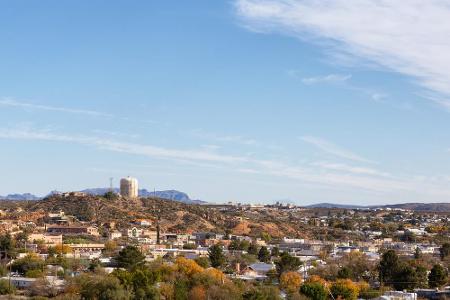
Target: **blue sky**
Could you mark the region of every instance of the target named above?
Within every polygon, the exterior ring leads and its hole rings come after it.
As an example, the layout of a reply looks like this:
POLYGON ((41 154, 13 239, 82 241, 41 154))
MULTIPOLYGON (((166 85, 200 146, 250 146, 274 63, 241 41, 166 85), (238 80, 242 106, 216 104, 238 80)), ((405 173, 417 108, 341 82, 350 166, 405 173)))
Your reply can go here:
POLYGON ((0 193, 27 192, 43 195, 54 189, 65 191, 109 185, 109 177, 135 176, 139 179, 141 187, 149 189, 178 189, 186 192, 192 197, 216 202, 233 201, 266 203, 281 200, 304 204, 324 202, 367 204, 403 202, 442 202, 450 200, 450 44, 447 37, 450 29, 450 8, 445 1, 303 0, 163 1, 0 1, 0 163, 2 174, 0 193))

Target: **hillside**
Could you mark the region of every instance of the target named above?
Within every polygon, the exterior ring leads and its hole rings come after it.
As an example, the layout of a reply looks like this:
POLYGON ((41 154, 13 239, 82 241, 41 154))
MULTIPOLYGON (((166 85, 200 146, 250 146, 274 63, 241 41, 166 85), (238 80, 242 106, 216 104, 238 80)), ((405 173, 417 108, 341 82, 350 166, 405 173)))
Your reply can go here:
POLYGON ((229 232, 233 234, 242 234, 259 237, 263 232, 267 232, 273 237, 291 236, 296 237, 305 237, 305 232, 298 224, 300 216, 280 211, 224 211, 217 207, 194 204, 189 204, 152 197, 133 199, 126 199, 118 197, 114 199, 107 199, 101 196, 90 195, 86 196, 76 196, 72 195, 65 197, 58 195, 52 195, 42 200, 34 201, 0 201, 0 209, 15 210, 19 208, 17 218, 37 221, 49 212, 57 212, 61 210, 67 214, 75 216, 78 220, 96 223, 99 227, 103 223, 114 221, 119 228, 129 227, 132 220, 142 218, 156 220, 159 214, 161 229, 166 232, 187 233, 202 231, 222 233, 229 232))

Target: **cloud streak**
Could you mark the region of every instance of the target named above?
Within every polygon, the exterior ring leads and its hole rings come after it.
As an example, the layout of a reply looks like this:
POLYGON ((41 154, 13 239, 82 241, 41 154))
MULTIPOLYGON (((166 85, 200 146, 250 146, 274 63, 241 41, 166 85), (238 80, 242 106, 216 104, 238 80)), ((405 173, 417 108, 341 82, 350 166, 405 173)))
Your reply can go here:
POLYGON ((301 80, 304 84, 311 85, 321 83, 337 83, 346 81, 350 79, 352 75, 333 74, 329 74, 324 76, 310 77, 306 77, 301 79, 301 80))
POLYGON ((358 155, 349 150, 348 150, 322 138, 310 136, 303 136, 299 138, 305 142, 312 145, 321 150, 325 152, 344 159, 350 160, 367 163, 374 163, 373 161, 369 160, 358 155))
POLYGON ((257 32, 274 32, 294 36, 300 39, 317 42, 336 56, 345 56, 356 58, 365 65, 374 63, 387 69, 413 77, 426 89, 435 93, 440 100, 434 102, 447 108, 449 107, 450 87, 450 42, 447 37, 450 30, 450 4, 444 0, 431 0, 427 1, 417 0, 399 1, 381 0, 235 0, 236 11, 246 27, 257 32))
POLYGON ((44 105, 18 101, 11 98, 2 98, 0 101, 0 105, 3 106, 14 107, 23 109, 28 110, 40 110, 66 113, 86 115, 92 116, 113 117, 113 115, 111 114, 90 110, 76 109, 63 107, 53 106, 44 105))

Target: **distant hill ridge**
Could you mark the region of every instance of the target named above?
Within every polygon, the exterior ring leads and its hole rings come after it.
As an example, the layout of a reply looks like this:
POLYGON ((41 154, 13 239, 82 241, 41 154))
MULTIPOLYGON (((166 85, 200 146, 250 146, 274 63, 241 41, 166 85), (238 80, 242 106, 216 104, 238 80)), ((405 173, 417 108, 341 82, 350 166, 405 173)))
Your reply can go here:
POLYGON ((22 194, 9 194, 5 196, 0 196, 0 200, 29 200, 40 200, 41 198, 29 193, 24 193, 22 194))
MULTIPOLYGON (((199 200, 190 199, 190 198, 186 193, 175 190, 168 190, 151 192, 146 189, 139 189, 139 196, 144 197, 155 197, 180 202, 188 204, 199 204, 206 203, 205 201, 199 200)), ((109 191, 109 188, 94 188, 90 189, 86 189, 81 191, 82 192, 93 195, 102 195, 109 191)), ((119 193, 119 189, 115 187, 114 192, 119 193)))
MULTIPOLYGON (((171 190, 159 191, 151 192, 145 189, 139 189, 139 196, 144 197, 155 197, 168 200, 171 200, 188 204, 198 204, 207 203, 204 201, 191 199, 186 193, 175 190, 171 190)), ((29 193, 25 193, 23 194, 11 194, 4 196, 0 196, 0 200, 9 200, 21 201, 40 200, 46 197, 39 197, 29 193)), ((89 189, 85 189, 81 191, 87 194, 94 195, 102 195, 109 191, 109 188, 93 188, 89 189)), ((119 189, 115 187, 114 192, 119 193, 119 189)), ((51 195, 57 192, 53 191, 48 194, 51 195)))
POLYGON ((403 203, 399 204, 379 205, 364 206, 356 205, 352 205, 328 203, 320 203, 318 204, 313 204, 304 207, 309 208, 329 208, 352 209, 370 209, 383 208, 402 209, 416 211, 424 211, 445 212, 450 212, 450 203, 403 203))

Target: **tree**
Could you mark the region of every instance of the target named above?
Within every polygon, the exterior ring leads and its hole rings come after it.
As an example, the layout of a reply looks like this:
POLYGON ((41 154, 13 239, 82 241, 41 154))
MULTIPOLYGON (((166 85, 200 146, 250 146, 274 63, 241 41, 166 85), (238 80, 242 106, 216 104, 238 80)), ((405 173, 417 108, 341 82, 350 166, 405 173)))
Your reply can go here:
POLYGON ((430 288, 435 288, 440 287, 446 284, 448 280, 448 272, 445 268, 438 264, 435 264, 431 270, 428 276, 428 280, 430 288))
POLYGON ((389 250, 383 254, 378 267, 379 273, 380 281, 383 285, 387 283, 388 285, 394 282, 395 274, 397 273, 399 266, 399 260, 397 255, 395 251, 393 250, 389 250))
POLYGON ((261 247, 258 253, 258 259, 262 262, 266 262, 266 263, 270 261, 271 256, 269 251, 268 250, 264 245, 263 247, 261 247))
POLYGON ((9 284, 8 280, 2 279, 0 279, 0 295, 3 295, 10 294, 14 293, 15 289, 15 287, 14 286, 9 284))
POLYGON ((311 281, 304 283, 300 288, 300 292, 312 300, 327 300, 328 298, 328 293, 324 284, 318 281, 311 281))
POLYGON ((297 291, 301 285, 302 279, 301 275, 297 272, 290 271, 282 274, 281 273, 280 280, 280 287, 284 290, 289 293, 293 293, 297 291))
POLYGON ((409 265, 408 265, 404 263, 399 265, 398 269, 394 275, 392 279, 391 285, 393 285, 395 289, 400 290, 406 290, 404 289, 410 290, 418 286, 419 285, 417 273, 415 269, 409 265))
POLYGON ((449 256, 450 256, 450 243, 446 242, 448 243, 444 243, 439 250, 440 250, 440 256, 442 260, 449 256))
POLYGON ((225 264, 226 260, 221 246, 216 244, 216 245, 211 246, 208 250, 208 254, 211 264, 211 266, 215 268, 219 268, 223 266, 225 264))
POLYGON ((254 287, 246 291, 243 295, 243 299, 246 300, 276 300, 281 299, 279 295, 280 293, 278 289, 276 287, 272 286, 261 286, 259 287, 254 287))
POLYGON ((28 273, 29 271, 36 270, 40 271, 44 268, 44 264, 45 264, 43 260, 35 254, 30 254, 20 259, 15 260, 12 264, 11 267, 12 271, 24 274, 28 273))
POLYGON ((91 276, 83 275, 79 277, 80 285, 80 294, 82 299, 91 300, 126 300, 131 299, 130 293, 123 288, 118 279, 112 276, 107 276, 99 275, 91 276))
POLYGON ((126 247, 120 251, 116 259, 119 266, 129 270, 135 269, 135 268, 144 264, 145 257, 140 251, 137 247, 132 246, 128 246, 126 247))
POLYGON ((210 266, 210 262, 208 257, 205 257, 202 256, 195 258, 195 262, 200 266, 204 268, 208 268, 210 266))
POLYGON ((189 299, 196 300, 206 300, 206 291, 204 287, 202 286, 194 286, 189 293, 189 299))
POLYGON ((256 244, 255 243, 251 243, 253 244, 249 244, 251 245, 249 246, 247 251, 249 254, 256 255, 258 254, 258 248, 256 244))
POLYGON ((301 261, 296 257, 290 256, 287 252, 283 252, 280 256, 280 259, 274 264, 276 264, 276 268, 279 275, 279 276, 283 273, 289 271, 297 271, 301 264, 301 261))
POLYGON ((113 200, 117 200, 119 197, 116 193, 112 191, 107 191, 109 192, 106 192, 103 196, 105 199, 113 201, 113 200))
POLYGON ((271 252, 271 256, 274 257, 278 257, 280 254, 279 248, 275 246, 275 247, 272 248, 271 252))
POLYGON ((1 235, 0 236, 0 251, 2 251, 1 255, 1 259, 2 259, 6 258, 6 254, 9 258, 14 257, 15 257, 14 244, 10 234, 8 233, 9 234, 1 235))
POLYGON ((338 279, 337 281, 333 283, 330 290, 332 294, 335 299, 339 299, 339 298, 347 300, 356 300, 358 296, 359 290, 358 286, 355 283, 349 279, 338 279))
POLYGON ((177 268, 180 273, 184 274, 188 277, 191 277, 198 273, 200 273, 204 271, 204 269, 200 266, 193 260, 184 258, 185 257, 177 257, 176 262, 177 268))
POLYGON ((414 254, 414 258, 416 259, 420 259, 422 257, 422 253, 420 249, 417 247, 416 248, 414 254))
POLYGON ((351 279, 353 277, 352 274, 353 273, 349 267, 345 266, 338 271, 337 277, 341 279, 351 279))

